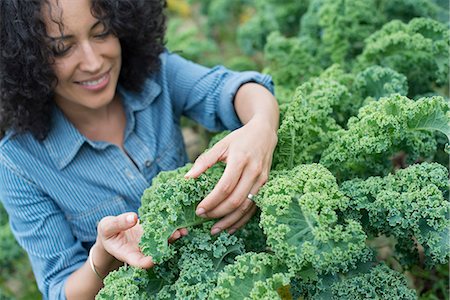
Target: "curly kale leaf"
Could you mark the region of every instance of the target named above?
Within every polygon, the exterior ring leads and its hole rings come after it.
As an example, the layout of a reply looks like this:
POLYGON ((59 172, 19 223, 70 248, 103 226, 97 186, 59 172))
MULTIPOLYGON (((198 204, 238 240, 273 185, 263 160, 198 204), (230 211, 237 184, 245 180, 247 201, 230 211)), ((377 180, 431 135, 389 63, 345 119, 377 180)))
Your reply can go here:
POLYGON ((238 44, 245 54, 250 55, 255 54, 255 52, 262 51, 267 41, 267 37, 274 31, 279 31, 284 35, 291 36, 295 36, 298 31, 300 17, 306 10, 309 1, 285 0, 282 6, 277 0, 253 0, 253 6, 255 10, 252 17, 241 25, 238 29, 237 36, 238 44))
POLYGON ((398 20, 392 21, 386 24, 378 31, 372 34, 366 41, 366 45, 363 52, 358 58, 358 68, 361 69, 373 65, 379 65, 384 67, 388 67, 398 72, 403 74, 408 78, 409 96, 412 96, 432 91, 434 86, 448 86, 449 69, 448 50, 450 46, 449 30, 446 25, 431 19, 420 18, 411 20, 407 25, 398 20))
MULTIPOLYGON (((417 165, 413 165, 405 169, 400 170, 395 174, 391 174, 385 177, 372 177, 365 180, 356 179, 345 182, 341 185, 341 189, 350 199, 349 212, 354 216, 367 216, 367 221, 363 222, 365 229, 373 234, 381 234, 392 235, 401 241, 399 246, 403 247, 407 246, 411 247, 412 243, 406 243, 414 238, 422 246, 429 265, 439 264, 448 262, 450 251, 449 234, 450 222, 449 218, 450 212, 450 204, 448 200, 450 185, 448 179, 448 172, 445 167, 436 163, 424 163, 417 165)), ((408 259, 415 251, 407 251, 406 254, 408 259)))
POLYGON ((275 256, 267 253, 254 253, 250 252, 236 257, 236 261, 232 264, 225 267, 223 271, 218 276, 217 283, 217 287, 211 291, 210 299, 233 299, 237 300, 262 299, 281 299, 278 290, 283 287, 288 285, 292 276, 288 271, 288 269, 284 264, 277 260, 275 256))
POLYGON ((414 101, 399 95, 393 95, 370 103, 360 109, 358 116, 350 118, 348 124, 348 129, 335 133, 335 139, 323 153, 320 162, 333 172, 338 179, 348 179, 354 177, 367 177, 373 175, 385 175, 392 169, 391 157, 395 154, 402 151, 407 155, 408 162, 413 162, 419 159, 432 157, 436 149, 437 144, 433 134, 433 130, 440 131, 450 138, 450 103, 441 97, 424 98, 414 101))
POLYGON ((240 239, 244 242, 246 252, 257 252, 255 253, 263 252, 267 250, 267 239, 262 229, 259 225, 260 221, 260 211, 258 211, 255 216, 254 216, 246 223, 244 227, 240 228, 234 235, 240 239))
POLYGON ((202 227, 192 229, 187 236, 176 242, 178 245, 179 259, 177 265, 179 272, 178 279, 166 290, 158 294, 158 299, 209 299, 209 293, 215 287, 218 274, 226 265, 233 263, 235 257, 244 253, 244 246, 242 240, 225 232, 215 236, 211 236, 210 231, 211 224, 205 222, 202 227))
POLYGON ((389 96, 393 94, 398 94, 406 96, 408 91, 407 78, 402 74, 398 73, 392 69, 378 66, 371 66, 356 75, 356 77, 354 81, 352 90, 362 99, 371 98, 377 100, 383 97, 389 96))
POLYGON ((290 169, 299 164, 317 162, 320 157, 320 153, 326 148, 333 138, 333 135, 341 128, 336 122, 335 118, 344 118, 340 112, 348 110, 350 99, 347 88, 333 80, 317 78, 305 83, 298 88, 288 110, 286 111, 278 132, 278 144, 274 155, 273 168, 277 170, 290 169))
POLYGON ((381 15, 376 8, 376 1, 372 0, 367 1, 351 0, 324 0, 319 13, 319 24, 322 29, 321 39, 322 39, 321 47, 332 63, 338 63, 344 65, 350 64, 354 57, 361 53, 364 45, 364 40, 381 25, 383 20, 381 15))
POLYGON ((267 236, 267 242, 277 256, 288 265, 293 272, 298 272, 312 267, 319 273, 333 273, 351 268, 359 261, 370 255, 365 245, 366 236, 359 222, 348 219, 342 220, 338 217, 347 207, 349 200, 339 190, 335 178, 329 171, 319 164, 310 165, 300 165, 289 171, 283 171, 273 177, 260 191, 257 200, 257 204, 261 209, 261 226, 267 236))
POLYGON ((376 6, 376 1, 341 0, 337 1, 329 0, 313 0, 301 21, 300 37, 310 37, 316 41, 315 53, 322 67, 327 67, 334 63, 338 63, 347 68, 352 64, 353 58, 361 53, 364 45, 364 41, 369 35, 380 27, 384 20, 382 15, 376 6))
POLYGON ((157 299, 157 293, 166 285, 171 283, 156 274, 154 269, 147 270, 126 266, 122 266, 117 270, 109 273, 109 274, 104 281, 104 287, 97 295, 95 299, 98 300, 105 300, 116 299, 133 300, 157 299))
POLYGON ((180 228, 188 228, 205 222, 205 219, 199 217, 195 214, 195 210, 198 203, 205 198, 208 193, 211 192, 223 172, 223 166, 216 165, 197 178, 195 179, 185 179, 184 174, 189 170, 190 164, 173 171, 162 172, 154 179, 151 187, 145 190, 141 200, 142 204, 139 210, 140 219, 144 232, 141 239, 140 247, 144 255, 152 256, 154 263, 160 263, 170 258, 174 255, 174 249, 168 245, 168 239, 174 231, 180 228))
POLYGON ((408 300, 417 298, 414 290, 409 289, 404 275, 391 269, 383 264, 378 264, 374 266, 373 262, 358 264, 357 269, 344 273, 324 275, 311 280, 302 280, 302 278, 296 278, 291 282, 295 283, 291 287, 293 295, 299 296, 306 300, 353 299, 401 299, 408 300))
MULTIPOLYGON (((414 290, 408 288, 406 279, 402 274, 395 271, 383 264, 381 264, 374 267, 367 273, 362 273, 345 279, 332 285, 332 299, 340 300, 371 299, 387 299, 410 300, 418 299, 414 290)), ((320 299, 320 297, 314 299, 320 299)))
POLYGON ((439 9, 438 6, 429 0, 380 0, 378 6, 379 8, 386 17, 387 20, 397 19, 402 21, 407 22, 414 18, 420 17, 431 18, 435 18, 437 15, 439 9))
POLYGON ((267 65, 263 72, 271 75, 276 86, 275 90, 277 98, 280 103, 285 103, 290 101, 293 93, 298 86, 312 77, 319 75, 322 70, 315 59, 307 40, 296 37, 289 38, 285 37, 278 32, 273 32, 267 37, 267 42, 264 48, 264 59, 267 65))

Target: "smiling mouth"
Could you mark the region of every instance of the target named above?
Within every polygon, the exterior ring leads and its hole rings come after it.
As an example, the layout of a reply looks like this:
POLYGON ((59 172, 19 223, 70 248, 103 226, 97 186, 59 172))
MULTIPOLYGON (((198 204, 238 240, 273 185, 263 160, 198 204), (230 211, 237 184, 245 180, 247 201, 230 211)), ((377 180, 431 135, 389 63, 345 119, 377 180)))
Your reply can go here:
POLYGON ((86 81, 80 81, 75 83, 77 83, 84 86, 96 86, 100 84, 107 79, 108 75, 108 73, 105 73, 102 77, 96 80, 86 81))

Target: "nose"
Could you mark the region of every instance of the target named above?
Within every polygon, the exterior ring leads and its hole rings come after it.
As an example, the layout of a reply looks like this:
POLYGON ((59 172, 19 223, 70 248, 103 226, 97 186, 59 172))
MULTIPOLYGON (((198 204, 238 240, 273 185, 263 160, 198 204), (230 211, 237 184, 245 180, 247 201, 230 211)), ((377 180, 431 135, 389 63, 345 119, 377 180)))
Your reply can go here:
POLYGON ((96 73, 100 71, 102 67, 103 59, 101 53, 89 41, 85 41, 87 42, 81 44, 81 53, 80 70, 91 73, 96 73))

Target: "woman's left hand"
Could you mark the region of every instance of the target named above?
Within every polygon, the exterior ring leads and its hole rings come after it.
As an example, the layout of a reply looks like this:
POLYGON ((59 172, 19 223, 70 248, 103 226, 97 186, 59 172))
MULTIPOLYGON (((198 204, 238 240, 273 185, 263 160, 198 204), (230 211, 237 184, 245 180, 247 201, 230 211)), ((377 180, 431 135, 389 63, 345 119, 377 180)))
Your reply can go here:
POLYGON ((277 141, 276 129, 263 118, 255 116, 244 126, 232 132, 209 150, 198 157, 191 169, 184 177, 195 178, 219 161, 226 162, 226 167, 222 176, 213 190, 198 206, 196 211, 197 215, 208 218, 223 218, 213 226, 211 233, 216 234, 223 230, 227 229, 229 233, 233 233, 247 222, 256 211, 256 204, 249 198, 250 194, 257 195, 259 189, 268 179, 273 154, 277 141))

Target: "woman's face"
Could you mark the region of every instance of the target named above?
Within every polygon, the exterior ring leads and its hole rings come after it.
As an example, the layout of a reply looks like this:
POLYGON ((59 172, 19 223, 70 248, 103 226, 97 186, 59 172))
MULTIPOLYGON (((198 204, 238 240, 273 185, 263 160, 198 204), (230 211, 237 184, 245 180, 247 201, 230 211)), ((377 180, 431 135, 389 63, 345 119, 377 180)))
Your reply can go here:
POLYGON ((48 5, 44 5, 43 12, 46 22, 47 33, 50 38, 49 42, 54 50, 55 63, 53 68, 58 80, 55 90, 55 101, 63 111, 82 112, 88 110, 96 110, 106 107, 114 97, 121 66, 121 49, 119 41, 102 23, 91 14, 91 5, 90 0, 51 0, 52 8, 50 17, 48 5), (63 26, 61 31, 57 23, 52 21, 52 19, 62 22, 63 26))

